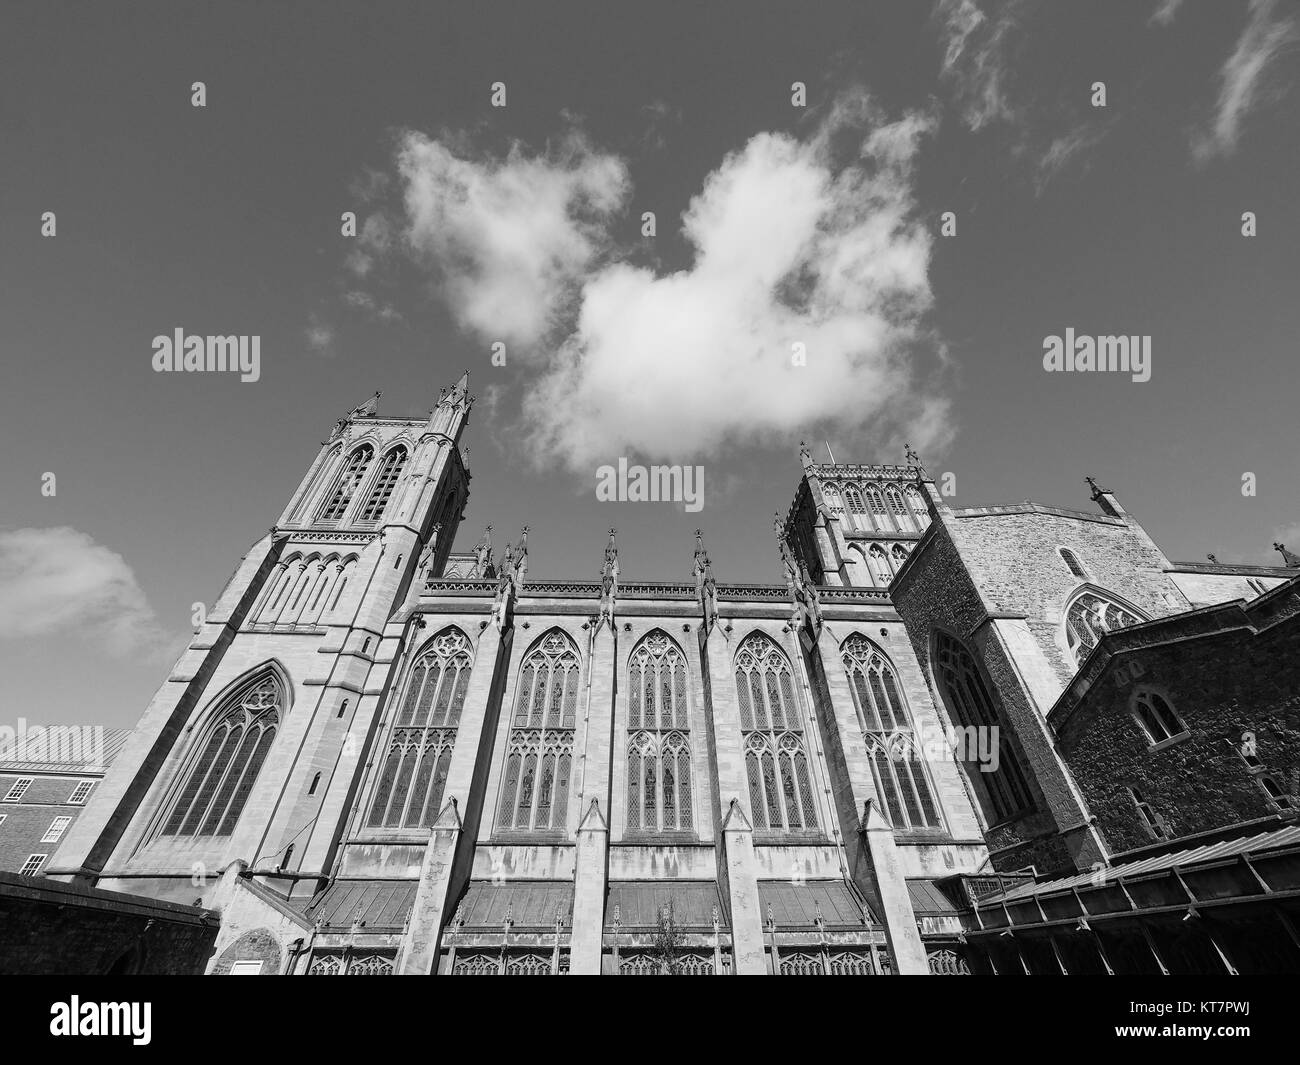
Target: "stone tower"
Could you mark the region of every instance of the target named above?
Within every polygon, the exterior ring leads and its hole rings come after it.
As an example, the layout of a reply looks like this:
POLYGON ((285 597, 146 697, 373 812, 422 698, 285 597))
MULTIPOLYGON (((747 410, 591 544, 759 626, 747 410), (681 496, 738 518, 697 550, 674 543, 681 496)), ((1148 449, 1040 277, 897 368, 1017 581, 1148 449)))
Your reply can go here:
POLYGON ((425 418, 380 416, 377 395, 338 421, 274 527, 249 550, 146 711, 127 746, 47 872, 51 876, 188 903, 194 901, 217 874, 235 860, 277 878, 281 891, 310 894, 332 860, 357 787, 358 769, 395 666, 381 633, 417 581, 441 571, 467 500, 469 475, 458 446, 472 404, 466 373, 425 418))

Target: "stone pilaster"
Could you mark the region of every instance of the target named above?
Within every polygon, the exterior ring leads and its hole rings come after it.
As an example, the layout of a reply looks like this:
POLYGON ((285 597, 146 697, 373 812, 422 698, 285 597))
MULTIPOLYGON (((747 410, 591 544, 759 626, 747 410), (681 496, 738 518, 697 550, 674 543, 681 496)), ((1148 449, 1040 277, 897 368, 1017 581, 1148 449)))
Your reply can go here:
POLYGON ((865 843, 865 856, 881 912, 877 915, 884 924, 888 943, 895 962, 896 972, 901 975, 924 975, 929 973, 927 955, 919 933, 897 847, 894 841, 892 828, 881 814, 874 799, 866 803, 861 820, 860 831, 865 843))

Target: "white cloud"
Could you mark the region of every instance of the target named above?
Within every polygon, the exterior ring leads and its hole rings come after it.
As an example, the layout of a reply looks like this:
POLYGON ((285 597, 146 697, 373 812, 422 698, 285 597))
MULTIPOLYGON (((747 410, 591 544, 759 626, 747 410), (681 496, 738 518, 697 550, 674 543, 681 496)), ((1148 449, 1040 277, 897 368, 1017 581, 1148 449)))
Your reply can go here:
POLYGON ((951 431, 946 418, 933 418, 942 401, 918 394, 912 359, 932 297, 928 281, 931 235, 913 214, 912 166, 920 139, 932 128, 932 119, 916 114, 886 124, 859 100, 839 107, 811 139, 764 132, 721 162, 683 214, 682 233, 695 252, 692 267, 666 275, 620 262, 595 271, 586 279, 576 326, 528 394, 523 412, 530 453, 539 459, 554 458, 581 472, 626 452, 696 461, 729 445, 789 438, 820 424, 859 433, 865 424, 924 419, 930 445, 951 431), (837 164, 831 145, 857 125, 866 125, 853 159, 837 164), (792 344, 805 345, 807 365, 792 365, 792 344))
POLYGON ((605 223, 623 203, 630 189, 626 167, 619 157, 594 150, 582 134, 571 130, 546 155, 530 156, 516 143, 504 159, 470 158, 455 153, 453 145, 413 132, 404 135, 398 156, 398 170, 403 182, 407 223, 405 238, 416 257, 432 267, 442 294, 458 325, 489 340, 500 340, 528 355, 563 315, 579 283, 608 244, 605 223))
MULTIPOLYGON (((915 112, 888 122, 862 93, 844 94, 807 136, 762 132, 717 165, 681 215, 681 233, 691 253, 688 265, 674 272, 648 266, 638 241, 621 250, 611 236, 616 220, 637 234, 640 227, 623 215, 631 188, 625 163, 571 132, 559 146, 532 155, 517 143, 504 159, 477 154, 459 138, 406 134, 398 155, 405 215, 395 247, 433 276, 436 290, 461 328, 485 342, 505 340, 512 373, 508 390, 489 389, 492 408, 506 414, 508 396, 522 396, 515 436, 531 461, 563 464, 583 476, 621 454, 701 460, 738 444, 787 441, 817 428, 882 439, 907 425, 917 446, 944 444, 953 431, 944 400, 926 391, 926 379, 939 362, 927 324, 931 235, 916 213, 912 171, 920 144, 935 126, 934 116, 915 112), (805 345, 807 365, 792 365, 795 343, 805 345)), ((660 235, 671 222, 660 213, 660 235)))
POLYGON ((1280 94, 1280 89, 1269 90, 1270 76, 1276 60, 1300 45, 1300 17, 1293 12, 1284 16, 1278 13, 1279 3, 1275 0, 1251 0, 1247 23, 1233 50, 1220 71, 1220 85, 1212 123, 1193 138, 1193 154, 1198 161, 1204 162, 1216 156, 1230 155, 1236 148, 1246 116, 1259 105, 1280 94))
POLYGON ((90 536, 70 527, 24 528, 0 533, 0 638, 40 637, 57 633, 73 637, 89 635, 113 655, 124 656, 142 652, 153 656, 166 653, 168 641, 130 566, 121 555, 95 542, 90 536))

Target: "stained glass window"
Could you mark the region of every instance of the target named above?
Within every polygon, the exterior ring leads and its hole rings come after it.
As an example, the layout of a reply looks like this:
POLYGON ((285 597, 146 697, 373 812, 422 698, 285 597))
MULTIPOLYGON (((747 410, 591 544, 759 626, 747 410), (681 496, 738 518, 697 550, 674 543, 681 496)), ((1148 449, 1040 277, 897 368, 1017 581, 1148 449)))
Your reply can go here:
POLYGON ((557 628, 543 635, 526 656, 520 672, 513 726, 508 739, 497 822, 498 829, 513 831, 562 831, 566 829, 577 695, 580 682, 579 658, 573 642, 557 628))
POLYGON ((912 719, 902 697, 892 665, 878 648, 862 635, 854 633, 845 640, 841 648, 842 657, 875 778, 878 798, 893 827, 897 829, 931 829, 941 827, 940 817, 923 762, 916 749, 912 719))
POLYGON ((321 522, 336 522, 342 518, 357 488, 364 478, 373 455, 373 449, 367 444, 358 448, 349 456, 319 517, 321 522))
POLYGON ((196 749, 197 753, 159 831, 162 836, 227 836, 232 833, 274 739, 284 705, 284 694, 278 676, 264 671, 237 689, 217 710, 196 749))
POLYGON ((451 627, 436 636, 415 663, 389 737, 382 766, 373 793, 366 825, 371 828, 409 829, 430 828, 439 813, 471 670, 470 641, 462 631, 451 627))
POLYGON ((818 825, 813 784, 802 735, 802 719, 789 660, 771 639, 760 633, 753 633, 742 642, 736 656, 736 683, 740 701, 746 769, 754 828, 775 831, 787 829, 815 829, 818 825))
POLYGON ((390 499, 398 483, 407 458, 407 451, 403 446, 399 446, 390 450, 384 455, 379 472, 374 481, 360 517, 360 521, 378 521, 383 515, 390 499))
POLYGON ((633 649, 629 659, 629 716, 627 826, 629 832, 683 831, 691 828, 691 780, 686 659, 679 646, 660 629, 647 634, 633 649))

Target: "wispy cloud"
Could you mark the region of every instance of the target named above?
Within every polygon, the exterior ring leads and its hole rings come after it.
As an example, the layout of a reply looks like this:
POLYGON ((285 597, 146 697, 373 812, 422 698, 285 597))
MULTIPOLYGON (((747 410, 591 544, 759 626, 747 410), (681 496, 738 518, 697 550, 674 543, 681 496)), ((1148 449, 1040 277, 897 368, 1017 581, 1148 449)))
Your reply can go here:
POLYGON ((1184 0, 1161 0, 1149 19, 1149 25, 1164 26, 1170 25, 1174 20, 1184 0))
POLYGON ((1217 156, 1228 156, 1236 149, 1244 123, 1249 114, 1263 103, 1280 97, 1285 87, 1274 79, 1278 60, 1300 44, 1300 18, 1293 4, 1286 5, 1286 14, 1280 13, 1278 0, 1250 0, 1247 23, 1220 72, 1218 94, 1213 117, 1208 126, 1194 134, 1193 153, 1198 162, 1205 162, 1217 156))
POLYGON ((964 123, 974 132, 994 122, 1015 120, 1017 112, 1011 101, 1008 84, 1010 79, 1009 50, 1017 26, 1020 4, 1011 2, 995 7, 992 15, 986 15, 974 0, 937 0, 934 11, 944 49, 940 77, 953 89, 964 123))
POLYGON ((309 348, 316 354, 329 355, 333 353, 333 343, 335 335, 333 328, 320 317, 316 312, 311 312, 308 323, 304 330, 304 338, 309 348))
POLYGON ((628 199, 629 179, 624 162, 571 133, 562 147, 531 154, 517 144, 505 159, 475 153, 457 139, 409 135, 398 158, 406 211, 403 244, 436 280, 436 289, 461 327, 486 342, 502 338, 525 352, 519 432, 527 454, 536 462, 556 461, 582 474, 622 453, 699 461, 734 445, 788 439, 819 425, 859 434, 868 423, 883 435, 901 424, 920 429, 917 444, 946 442, 953 429, 946 401, 926 383, 939 361, 927 323, 931 234, 916 212, 912 177, 919 146, 935 127, 934 115, 913 111, 891 122, 861 92, 845 94, 803 138, 780 132, 762 132, 717 164, 681 216, 681 232, 692 253, 689 265, 672 272, 633 262, 632 250, 616 247, 611 231, 628 199))
POLYGON ((0 638, 15 639, 62 634, 88 636, 115 657, 139 654, 163 658, 175 642, 165 633, 126 559, 72 527, 22 528, 0 532, 0 638))
POLYGON ((1025 46, 1031 29, 1025 25, 1033 12, 1023 0, 1011 0, 982 9, 976 0, 936 0, 933 13, 943 51, 939 79, 948 89, 964 124, 972 133, 1003 126, 1011 155, 1028 167, 1037 195, 1070 163, 1082 157, 1108 134, 1111 125, 1094 119, 1078 120, 1076 108, 1049 108, 1028 102, 1029 95, 1017 82, 1015 66, 1017 55, 1025 46))

